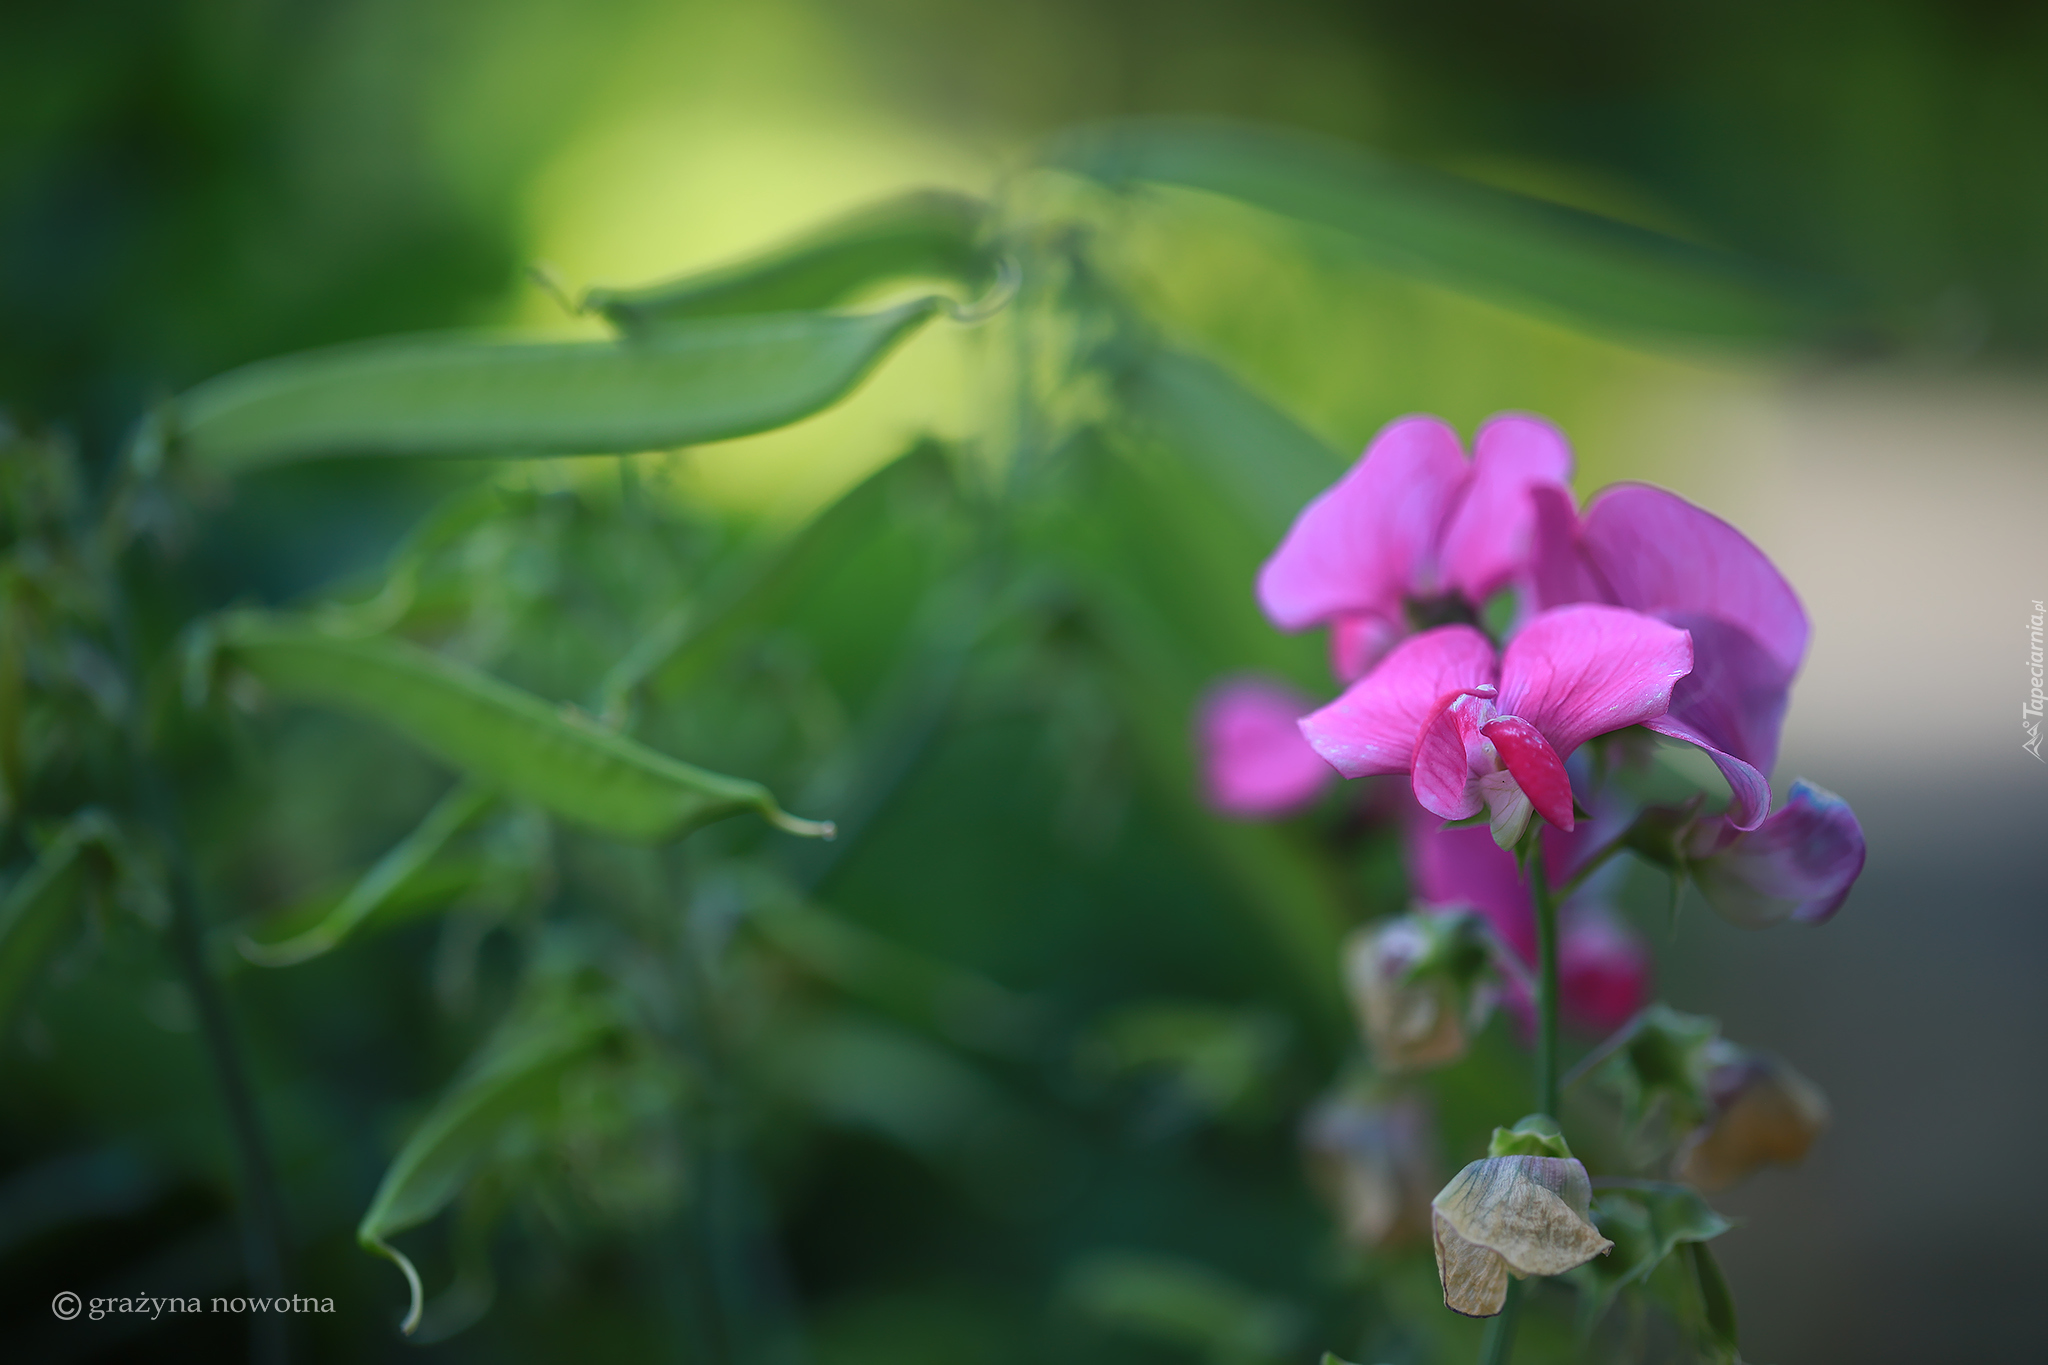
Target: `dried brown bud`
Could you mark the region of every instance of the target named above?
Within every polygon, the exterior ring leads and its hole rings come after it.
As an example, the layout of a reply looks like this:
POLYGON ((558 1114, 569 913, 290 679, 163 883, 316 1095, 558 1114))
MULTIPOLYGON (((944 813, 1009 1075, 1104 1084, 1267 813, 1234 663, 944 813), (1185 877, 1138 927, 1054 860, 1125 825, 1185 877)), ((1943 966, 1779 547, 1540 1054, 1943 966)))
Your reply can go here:
POLYGON ((1423 1101, 1409 1096, 1378 1103, 1356 1095, 1340 1093, 1326 1097, 1309 1112, 1302 1135, 1316 1182, 1337 1211, 1346 1240, 1363 1249, 1374 1249, 1425 1236, 1431 1223, 1430 1192, 1437 1180, 1430 1120, 1423 1101))
POLYGON ((1675 1158, 1678 1178, 1705 1192, 1732 1186, 1766 1164, 1797 1164, 1829 1121, 1828 1101, 1815 1085, 1780 1061, 1750 1053, 1716 1067, 1707 1080, 1711 1117, 1688 1137, 1675 1158))
POLYGON ((1448 1064, 1464 1055, 1471 1034, 1483 1024, 1492 1000, 1487 988, 1476 980, 1486 963, 1486 952, 1472 916, 1407 915, 1359 930, 1347 943, 1344 955, 1345 981, 1374 1062, 1385 1072, 1410 1071, 1448 1064))
POLYGON ((1489 1317, 1501 1312, 1509 1276, 1560 1275, 1613 1248, 1590 1221, 1591 1186, 1585 1168, 1577 1159, 1521 1155, 1485 1158, 1467 1165, 1432 1201, 1436 1257, 1446 1306, 1466 1316, 1489 1317))

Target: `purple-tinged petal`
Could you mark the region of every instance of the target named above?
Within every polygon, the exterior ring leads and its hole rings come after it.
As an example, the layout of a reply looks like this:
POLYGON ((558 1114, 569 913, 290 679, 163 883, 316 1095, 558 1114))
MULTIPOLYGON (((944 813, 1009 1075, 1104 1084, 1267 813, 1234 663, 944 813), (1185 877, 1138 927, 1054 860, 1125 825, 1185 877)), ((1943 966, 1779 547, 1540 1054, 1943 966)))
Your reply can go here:
POLYGON ((1603 491, 1593 500, 1584 517, 1580 539, 1587 560, 1603 579, 1615 603, 1648 613, 1699 613, 1739 626, 1753 636, 1790 676, 1802 662, 1810 634, 1808 619, 1794 591, 1764 553, 1731 525, 1668 491, 1640 484, 1622 484, 1603 491))
POLYGON ((1486 422, 1476 437, 1470 482, 1444 533, 1440 557, 1445 583, 1479 605, 1519 575, 1529 558, 1535 517, 1531 494, 1538 486, 1562 491, 1568 483, 1574 462, 1568 442, 1556 428, 1539 418, 1505 413, 1486 422))
POLYGON ((1312 802, 1335 777, 1331 767, 1303 740, 1297 721, 1313 704, 1285 686, 1257 679, 1238 679, 1212 689, 1200 706, 1198 730, 1205 790, 1210 804, 1223 814, 1241 818, 1263 819, 1284 816, 1312 802))
POLYGON ((1393 620, 1401 618, 1403 598, 1411 592, 1433 592, 1435 547, 1446 519, 1469 474, 1456 432, 1437 418, 1417 416, 1399 419, 1383 429, 1349 473, 1305 508, 1258 576, 1257 594, 1260 605, 1278 628, 1297 631, 1347 613, 1371 612, 1393 620))
POLYGON ((1848 804, 1833 794, 1802 780, 1794 783, 1785 806, 1746 834, 1707 828, 1696 842, 1692 872, 1708 902, 1721 916, 1745 927, 1765 927, 1788 919, 1802 923, 1823 923, 1840 908, 1865 864, 1866 849, 1862 828, 1848 804))
POLYGON ((1526 963, 1534 963, 1537 947, 1533 903, 1512 854, 1496 847, 1487 829, 1479 825, 1445 829, 1436 816, 1416 806, 1405 823, 1408 862, 1416 899, 1435 907, 1469 906, 1484 916, 1500 938, 1526 963))
POLYGON ((1692 634, 1695 668, 1674 687, 1667 715, 1705 737, 1713 747, 1737 757, 1765 775, 1774 767, 1780 734, 1789 699, 1790 673, 1753 637, 1738 626, 1697 614, 1670 614, 1665 619, 1692 634))
POLYGON ((1735 829, 1745 831, 1756 829, 1765 817, 1770 805, 1770 789, 1768 779, 1753 766, 1716 746, 1702 733, 1676 717, 1669 714, 1643 721, 1644 728, 1665 736, 1695 745, 1708 755, 1730 786, 1732 799, 1726 818, 1735 829))
POLYGON ((1485 794, 1473 778, 1488 745, 1480 729, 1495 713, 1489 700, 1469 693, 1449 696, 1428 721, 1417 744, 1411 767, 1411 786, 1420 805, 1443 819, 1456 820, 1472 817, 1485 805, 1485 794))
POLYGON ((1405 635, 1404 627, 1384 617, 1369 612, 1337 616, 1330 622, 1329 651, 1332 672, 1344 683, 1354 682, 1368 674, 1405 635))
POLYGON ((1528 719, 1545 735, 1560 758, 1567 758, 1588 738, 1664 715, 1669 705, 1673 686, 1692 669, 1692 645, 1685 631, 1636 612, 1596 604, 1579 604, 1538 614, 1507 646, 1501 665, 1500 712, 1528 719))
POLYGON ((1602 906, 1590 904, 1570 909, 1560 927, 1558 950, 1560 1003, 1570 1021, 1591 1033, 1608 1034, 1619 1028, 1644 1007, 1651 995, 1652 955, 1644 941, 1602 906))
POLYGON ((1321 756, 1348 778, 1409 771, 1422 728, 1450 693, 1493 683, 1494 649, 1481 631, 1457 624, 1415 635, 1396 647, 1374 671, 1353 685, 1335 701, 1301 720, 1301 732, 1321 756))
POLYGON ((1552 825, 1569 833, 1574 827, 1572 786, 1561 760, 1534 724, 1518 716, 1501 716, 1484 724, 1482 734, 1490 741, 1512 777, 1539 814, 1552 825))
POLYGON ((1580 543, 1580 521, 1568 488, 1540 485, 1530 489, 1532 529, 1529 563, 1529 583, 1534 607, 1540 611, 1581 602, 1610 602, 1610 595, 1589 566, 1580 543))

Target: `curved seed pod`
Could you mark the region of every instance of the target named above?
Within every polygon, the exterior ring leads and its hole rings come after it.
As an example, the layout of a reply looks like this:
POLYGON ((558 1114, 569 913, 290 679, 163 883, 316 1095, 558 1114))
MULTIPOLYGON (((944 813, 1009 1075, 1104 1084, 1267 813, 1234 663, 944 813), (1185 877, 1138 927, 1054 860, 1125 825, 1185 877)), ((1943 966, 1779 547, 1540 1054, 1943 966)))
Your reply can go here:
POLYGON ((1613 1248, 1590 1221, 1591 1185, 1584 1167, 1577 1159, 1518 1155, 1486 1158, 1469 1164, 1432 1200, 1432 1221, 1439 1272, 1447 1307, 1468 1316, 1493 1316, 1504 1304, 1508 1276, 1559 1275, 1613 1248))
POLYGON ((856 386, 892 346, 950 302, 931 295, 869 313, 794 313, 694 319, 672 324, 641 341, 527 343, 458 334, 384 338, 257 362, 205 382, 173 401, 160 436, 198 465, 223 473, 290 461, 339 456, 420 458, 630 453, 733 438, 784 426, 827 407, 856 386))

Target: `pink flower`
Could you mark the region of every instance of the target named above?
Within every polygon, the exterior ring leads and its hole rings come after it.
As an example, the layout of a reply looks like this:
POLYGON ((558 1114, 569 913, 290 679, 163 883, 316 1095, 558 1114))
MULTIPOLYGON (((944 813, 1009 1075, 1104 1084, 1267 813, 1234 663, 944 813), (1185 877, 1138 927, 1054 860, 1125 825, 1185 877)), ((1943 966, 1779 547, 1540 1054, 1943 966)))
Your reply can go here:
POLYGON ((1271 819, 1290 814, 1313 802, 1334 777, 1330 767, 1303 738, 1297 721, 1313 703, 1283 685, 1255 678, 1239 678, 1213 687, 1200 704, 1197 732, 1206 796, 1219 813, 1246 819, 1271 819))
POLYGON ((1347 681, 1364 675, 1392 645, 1418 625, 1476 618, 1477 609, 1522 572, 1535 535, 1534 487, 1563 492, 1573 466, 1570 448, 1560 433, 1538 418, 1509 414, 1493 418, 1480 429, 1469 464, 1455 432, 1437 417, 1405 416, 1384 428, 1345 477, 1307 506, 1258 577, 1259 603, 1277 626, 1288 631, 1330 624, 1333 667, 1347 681))
POLYGON ((1301 720, 1301 730, 1318 753, 1347 778, 1407 771, 1421 806, 1446 820, 1463 820, 1487 810, 1495 841, 1505 848, 1519 840, 1533 812, 1563 831, 1574 829, 1573 790, 1563 762, 1589 738, 1637 724, 1653 725, 1667 712, 1674 685, 1692 670, 1692 646, 1686 632, 1635 612, 1599 605, 1577 605, 1539 614, 1498 655, 1489 639, 1470 626, 1444 626, 1410 638, 1334 702, 1301 720))
POLYGON ((1598 493, 1580 518, 1562 488, 1532 489, 1536 529, 1530 576, 1536 605, 1546 608, 1587 601, 1610 603, 1655 616, 1690 632, 1695 650, 1694 671, 1674 689, 1668 713, 1651 729, 1698 746, 1711 756, 1734 792, 1736 827, 1753 830, 1769 809, 1767 774, 1773 765, 1791 682, 1803 659, 1811 629, 1795 592, 1760 549, 1729 524, 1668 491, 1637 484, 1620 484, 1598 493))
POLYGON ((1709 904, 1725 918, 1745 927, 1763 928, 1789 919, 1801 923, 1823 923, 1839 909, 1865 864, 1866 846, 1860 824, 1846 802, 1828 791, 1801 780, 1793 784, 1786 806, 1751 831, 1743 832, 1721 819, 1696 825, 1686 842, 1686 866, 1709 904))
POLYGON ((1652 958, 1646 944, 1601 904, 1589 903, 1572 907, 1561 918, 1558 947, 1560 1005, 1571 1022, 1592 1033, 1605 1034, 1619 1028, 1644 1007, 1651 995, 1652 958))

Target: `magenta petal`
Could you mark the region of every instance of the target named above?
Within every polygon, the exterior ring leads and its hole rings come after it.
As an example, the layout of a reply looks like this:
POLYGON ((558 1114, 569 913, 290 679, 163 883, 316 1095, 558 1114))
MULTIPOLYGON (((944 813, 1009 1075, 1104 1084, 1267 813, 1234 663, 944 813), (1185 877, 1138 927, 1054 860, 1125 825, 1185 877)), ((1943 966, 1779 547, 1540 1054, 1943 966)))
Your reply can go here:
POLYGON ((1674 494, 1647 485, 1623 484, 1603 491, 1585 511, 1580 540, 1588 561, 1607 583, 1613 601, 1636 610, 1662 614, 1695 613, 1726 621, 1747 631, 1779 662, 1788 677, 1796 672, 1804 656, 1810 632, 1806 614, 1791 587, 1763 553, 1734 527, 1674 494))
POLYGON ((1456 432, 1437 418, 1420 416, 1399 419, 1383 429, 1349 473, 1305 508, 1259 574, 1256 596, 1269 618, 1282 629, 1301 630, 1344 613, 1370 612, 1400 620, 1404 596, 1413 591, 1434 591, 1434 551, 1445 520, 1469 473, 1456 432))
POLYGON ((1541 610, 1582 602, 1605 602, 1611 599, 1586 562, 1579 538, 1579 519, 1568 488, 1539 485, 1529 491, 1532 514, 1532 538, 1529 562, 1529 579, 1534 609, 1541 610))
POLYGON ((1406 824, 1409 866, 1417 899, 1433 907, 1471 906, 1485 916, 1496 932, 1525 963, 1534 963, 1537 949, 1534 913, 1527 886, 1521 877, 1512 853, 1499 849, 1484 826, 1443 829, 1437 817, 1423 809, 1415 809, 1406 824))
POLYGON ((1200 708, 1198 730, 1205 790, 1211 805, 1223 814, 1244 818, 1270 818, 1286 815, 1313 801, 1334 777, 1332 770, 1301 737, 1297 720, 1313 704, 1290 689, 1255 678, 1224 683, 1207 694, 1200 708))
POLYGON ((1486 746, 1480 727, 1495 714, 1490 704, 1473 695, 1448 696, 1426 723, 1415 750, 1411 770, 1412 790, 1421 806, 1447 821, 1470 818, 1483 808, 1484 800, 1472 779, 1475 754, 1486 746))
POLYGON ((1651 994, 1652 956, 1644 941, 1598 904, 1590 904, 1568 910, 1560 927, 1558 950, 1560 1003, 1569 1020, 1589 1032, 1607 1034, 1619 1028, 1645 1006, 1651 994))
POLYGON ((1802 923, 1823 923, 1841 907, 1865 863, 1866 847, 1860 824, 1848 804, 1833 794, 1802 780, 1793 785, 1786 805, 1750 832, 1729 836, 1725 830, 1708 835, 1720 847, 1693 862, 1693 876, 1711 906, 1724 917, 1744 927, 1765 927, 1788 919, 1802 923))
POLYGON ((1468 626, 1454 624, 1411 637, 1393 650, 1376 668, 1333 702, 1301 720, 1300 729, 1317 752, 1347 778, 1409 771, 1421 730, 1449 693, 1492 683, 1495 659, 1492 645, 1480 631, 1468 626))
POLYGON ((1483 725, 1482 732, 1539 815, 1556 828, 1569 832, 1574 828, 1573 797, 1570 781, 1561 760, 1538 729, 1527 720, 1517 716, 1501 716, 1483 725))
POLYGON ((1544 734, 1560 758, 1566 758, 1588 738, 1663 715, 1669 705, 1673 686, 1692 669, 1692 648, 1687 632, 1636 612, 1601 605, 1581 604, 1547 611, 1534 618, 1506 647, 1501 667, 1500 712, 1527 718, 1544 734))
POLYGON ((1405 632, 1402 627, 1384 617, 1368 613, 1339 615, 1330 621, 1329 652, 1332 671, 1342 682, 1350 683, 1370 672, 1400 640, 1405 632))
POLYGON ((1727 817, 1733 828, 1745 831, 1755 829, 1764 819, 1770 804, 1770 789, 1768 779, 1754 767, 1738 757, 1719 748, 1698 730, 1669 714, 1643 721, 1644 727, 1659 734, 1693 744, 1707 754, 1731 786, 1731 802, 1727 817))
POLYGON ((1536 417, 1507 414, 1488 420, 1476 437, 1471 479, 1442 539, 1441 558, 1445 581, 1475 605, 1483 602, 1521 573, 1529 558, 1535 517, 1531 494, 1537 486, 1562 490, 1569 482, 1573 460, 1568 442, 1556 428, 1536 417))
POLYGON ((1674 687, 1667 715, 1703 736, 1713 748, 1733 755, 1766 775, 1774 768, 1782 723, 1788 705, 1791 674, 1751 636, 1739 627, 1704 616, 1681 614, 1666 619, 1692 634, 1695 668, 1674 687))

